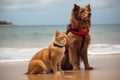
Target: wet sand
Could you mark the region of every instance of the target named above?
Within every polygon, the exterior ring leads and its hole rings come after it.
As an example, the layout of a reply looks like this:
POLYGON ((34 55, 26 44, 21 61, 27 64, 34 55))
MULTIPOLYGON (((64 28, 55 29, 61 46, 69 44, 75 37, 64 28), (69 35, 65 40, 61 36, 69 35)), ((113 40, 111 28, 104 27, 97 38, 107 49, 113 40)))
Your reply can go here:
POLYGON ((81 66, 82 68, 81 70, 73 71, 65 71, 64 74, 56 74, 50 73, 52 74, 47 74, 31 75, 24 75, 23 72, 24 74, 27 70, 28 66, 28 62, 18 62, 4 63, 0 63, 0 80, 120 80, 120 55, 91 55, 89 56, 89 60, 90 64, 94 67, 94 70, 84 70, 84 66, 83 65, 81 66))

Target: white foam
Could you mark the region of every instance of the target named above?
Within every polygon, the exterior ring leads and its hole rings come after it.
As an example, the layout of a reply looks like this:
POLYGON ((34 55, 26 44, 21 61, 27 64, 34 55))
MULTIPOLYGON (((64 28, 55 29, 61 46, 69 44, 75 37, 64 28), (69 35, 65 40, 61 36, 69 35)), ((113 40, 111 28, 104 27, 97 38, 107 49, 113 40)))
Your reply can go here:
POLYGON ((19 59, 15 60, 0 60, 0 63, 11 62, 25 62, 31 60, 29 59, 24 59, 20 60, 22 59, 18 60, 19 59))
POLYGON ((0 62, 10 62, 23 61, 27 61, 32 58, 33 55, 37 52, 43 48, 0 48, 0 62))
MULTIPOLYGON (((0 48, 0 62, 11 62, 22 61, 26 61, 30 60, 35 53, 42 49, 43 48, 0 48)), ((120 54, 120 44, 117 45, 113 44, 115 45, 111 44, 93 44, 89 46, 88 54, 94 55, 103 54, 117 54, 115 53, 120 54)))
POLYGON ((93 44, 91 45, 90 46, 88 52, 90 54, 117 54, 115 53, 120 54, 120 44, 116 45, 117 44, 93 44))

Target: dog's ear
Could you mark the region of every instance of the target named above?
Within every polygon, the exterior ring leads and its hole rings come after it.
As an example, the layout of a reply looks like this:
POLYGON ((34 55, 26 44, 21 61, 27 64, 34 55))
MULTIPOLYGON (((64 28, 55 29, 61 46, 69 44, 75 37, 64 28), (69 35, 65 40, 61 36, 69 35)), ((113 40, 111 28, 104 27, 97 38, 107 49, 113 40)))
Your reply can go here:
POLYGON ((74 11, 78 11, 80 8, 81 7, 76 4, 74 4, 73 12, 74 11))
POLYGON ((79 6, 76 4, 74 4, 74 8, 77 7, 79 6))
POLYGON ((91 11, 91 9, 90 4, 89 4, 84 7, 88 8, 89 11, 91 11))

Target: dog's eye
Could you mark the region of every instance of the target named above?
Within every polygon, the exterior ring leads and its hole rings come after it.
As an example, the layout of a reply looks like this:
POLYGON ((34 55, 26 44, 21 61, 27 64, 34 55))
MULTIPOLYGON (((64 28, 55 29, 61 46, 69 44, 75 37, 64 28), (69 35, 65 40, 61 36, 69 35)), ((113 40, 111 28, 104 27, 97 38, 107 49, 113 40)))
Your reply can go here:
POLYGON ((80 12, 83 13, 85 11, 83 10, 80 12))
POLYGON ((85 10, 88 12, 89 12, 89 10, 85 10))

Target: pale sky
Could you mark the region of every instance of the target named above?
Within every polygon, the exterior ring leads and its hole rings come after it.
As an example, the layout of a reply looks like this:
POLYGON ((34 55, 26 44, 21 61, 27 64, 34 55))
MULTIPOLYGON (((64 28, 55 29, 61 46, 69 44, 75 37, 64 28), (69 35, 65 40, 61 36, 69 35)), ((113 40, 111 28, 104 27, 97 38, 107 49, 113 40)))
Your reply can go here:
POLYGON ((76 3, 82 6, 84 6, 88 4, 90 4, 92 9, 92 23, 95 24, 120 24, 120 0, 0 0, 0 20, 5 20, 13 23, 19 25, 64 25, 69 24, 71 10, 72 10, 74 3, 76 3))

